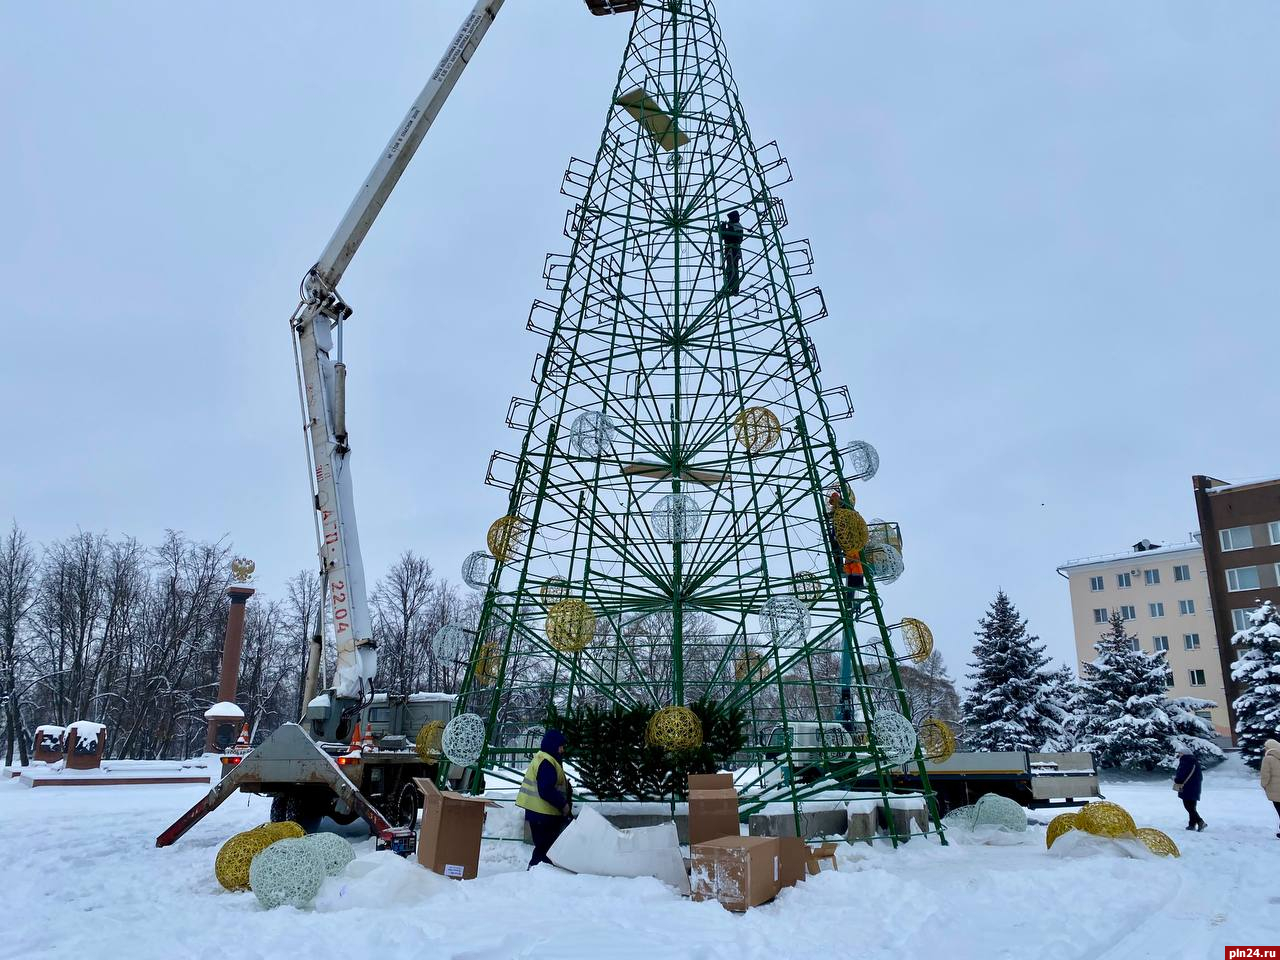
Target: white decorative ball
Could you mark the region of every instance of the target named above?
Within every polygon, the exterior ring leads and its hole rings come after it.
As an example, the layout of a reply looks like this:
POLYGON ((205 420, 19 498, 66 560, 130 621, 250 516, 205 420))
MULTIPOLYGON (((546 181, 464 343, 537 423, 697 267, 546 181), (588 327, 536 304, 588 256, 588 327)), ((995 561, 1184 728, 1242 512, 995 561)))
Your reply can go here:
POLYGON ((473 551, 464 560, 462 566, 462 576, 465 583, 473 589, 482 592, 488 590, 489 580, 493 569, 494 557, 484 551, 473 551))
POLYGON ((660 499, 651 512, 651 520, 657 539, 674 543, 685 542, 696 539, 703 527, 703 513, 701 508, 693 497, 683 494, 669 494, 660 499))
POLYGON ((993 793, 982 795, 974 806, 973 822, 975 827, 990 825, 1011 832, 1023 832, 1027 830, 1027 816, 1022 806, 1012 799, 993 793))
POLYGON ((862 557, 866 573, 872 577, 877 586, 892 584, 901 577, 905 569, 901 553, 891 544, 872 541, 864 550, 862 557))
POLYGON ((790 594, 777 594, 768 598, 758 612, 761 632, 770 638, 774 644, 781 646, 803 643, 807 639, 811 623, 810 611, 798 598, 790 594))
POLYGON ((350 843, 342 837, 331 833, 314 833, 301 838, 301 842, 307 845, 320 861, 327 876, 335 876, 341 873, 354 858, 355 854, 350 843))
POLYGON ((857 440, 850 443, 840 451, 841 459, 846 479, 854 480, 859 479, 868 480, 874 477, 878 471, 880 461, 878 453, 872 445, 865 441, 857 440))
POLYGON ((463 627, 453 623, 447 623, 438 630, 432 641, 432 652, 438 660, 449 662, 455 662, 459 660, 469 651, 470 641, 463 627))
POLYGON ((475 763, 479 759, 485 743, 485 724, 480 716, 470 713, 457 715, 447 723, 442 736, 442 749, 447 758, 456 765, 465 767, 475 763))
POLYGON ((852 744, 852 738, 846 730, 839 726, 824 726, 822 732, 822 742, 824 753, 832 759, 843 759, 849 755, 852 744))
POLYGON ((286 903, 301 908, 308 906, 319 892, 325 876, 325 869, 318 854, 301 837, 276 841, 254 857, 249 870, 250 885, 255 895, 264 908, 269 910, 286 903))
POLYGON ((603 413, 596 411, 586 411, 575 418, 570 429, 570 443, 580 456, 591 458, 599 457, 611 452, 612 440, 616 430, 612 420, 603 413))
POLYGON ((882 710, 876 714, 871 726, 872 735, 878 748, 889 765, 894 766, 904 763, 913 758, 917 742, 917 734, 911 723, 903 716, 888 710, 882 710))

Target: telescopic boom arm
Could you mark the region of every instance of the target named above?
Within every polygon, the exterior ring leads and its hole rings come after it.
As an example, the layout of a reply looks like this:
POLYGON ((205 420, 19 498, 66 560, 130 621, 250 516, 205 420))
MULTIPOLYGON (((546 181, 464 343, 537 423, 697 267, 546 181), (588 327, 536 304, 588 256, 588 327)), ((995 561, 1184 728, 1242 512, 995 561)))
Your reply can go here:
MULTIPOLYGON (((302 281, 302 301, 291 318, 309 461, 320 561, 337 653, 335 688, 340 698, 362 698, 370 693, 377 666, 365 578, 354 513, 349 440, 345 419, 345 367, 341 355, 341 327, 353 311, 336 293, 336 286, 505 0, 479 0, 463 23, 423 89, 396 130, 318 260, 302 281)), ((303 705, 313 698, 320 648, 313 642, 303 705)))

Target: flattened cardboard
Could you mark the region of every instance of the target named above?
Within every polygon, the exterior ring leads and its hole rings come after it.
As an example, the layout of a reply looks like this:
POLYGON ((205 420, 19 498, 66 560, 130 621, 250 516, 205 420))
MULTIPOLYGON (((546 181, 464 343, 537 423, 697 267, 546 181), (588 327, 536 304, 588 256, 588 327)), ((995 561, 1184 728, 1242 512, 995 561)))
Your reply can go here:
POLYGON ((483 797, 467 796, 451 791, 440 791, 431 780, 414 777, 414 783, 424 796, 424 806, 417 846, 417 859, 421 865, 441 875, 455 879, 473 879, 477 876, 480 847, 486 808, 500 804, 483 797))
POLYGON ((816 875, 821 872, 823 862, 829 862, 832 870, 838 870, 836 855, 836 845, 832 843, 824 843, 808 849, 808 861, 807 865, 809 874, 816 875))
POLYGON ((778 837, 723 837, 691 846, 691 893, 694 900, 718 900, 728 911, 741 912, 769 901, 779 893, 781 877, 780 850, 778 837))
POLYGON ((802 838, 794 837, 779 837, 780 855, 780 887, 784 888, 792 886, 806 879, 806 872, 812 851, 802 838))
POLYGON ((738 799, 731 774, 706 774, 702 775, 690 775, 688 779, 688 843, 696 844, 723 837, 736 837, 740 835, 738 799))

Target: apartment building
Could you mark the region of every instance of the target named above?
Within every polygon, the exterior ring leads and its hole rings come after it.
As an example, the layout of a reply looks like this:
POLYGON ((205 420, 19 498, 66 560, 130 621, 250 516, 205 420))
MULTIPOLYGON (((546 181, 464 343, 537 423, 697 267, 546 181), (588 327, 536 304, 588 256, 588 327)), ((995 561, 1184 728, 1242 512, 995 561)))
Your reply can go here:
POLYGON ((1095 658, 1094 642, 1106 631, 1113 610, 1121 613, 1138 649, 1165 652, 1173 675, 1169 696, 1193 696, 1213 701, 1217 706, 1201 714, 1211 720, 1220 738, 1232 737, 1227 697, 1204 551, 1195 537, 1185 542, 1160 545, 1143 540, 1128 551, 1073 560, 1060 566, 1056 572, 1068 580, 1076 650, 1080 662, 1095 658))
POLYGON ((1247 625, 1248 614, 1264 599, 1280 603, 1280 478, 1231 483, 1196 474, 1192 480, 1208 575, 1209 588, 1217 633, 1223 640, 1219 652, 1229 695, 1233 700, 1238 691, 1230 680, 1230 665, 1234 657, 1229 638, 1247 625))

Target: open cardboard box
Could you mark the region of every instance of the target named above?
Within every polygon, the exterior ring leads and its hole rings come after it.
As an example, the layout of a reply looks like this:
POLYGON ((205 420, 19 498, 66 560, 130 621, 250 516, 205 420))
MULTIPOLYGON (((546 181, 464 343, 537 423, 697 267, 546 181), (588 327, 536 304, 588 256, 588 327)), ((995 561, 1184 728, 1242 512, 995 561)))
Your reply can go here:
POLYGON ((688 843, 692 845, 724 837, 738 836, 740 832, 738 797, 731 774, 717 774, 689 775, 688 780, 688 843))
POLYGON ((424 797, 424 807, 417 845, 417 860, 427 869, 452 879, 473 879, 477 876, 482 832, 487 808, 501 805, 484 797, 463 795, 452 791, 440 791, 431 780, 414 777, 414 782, 424 797))

